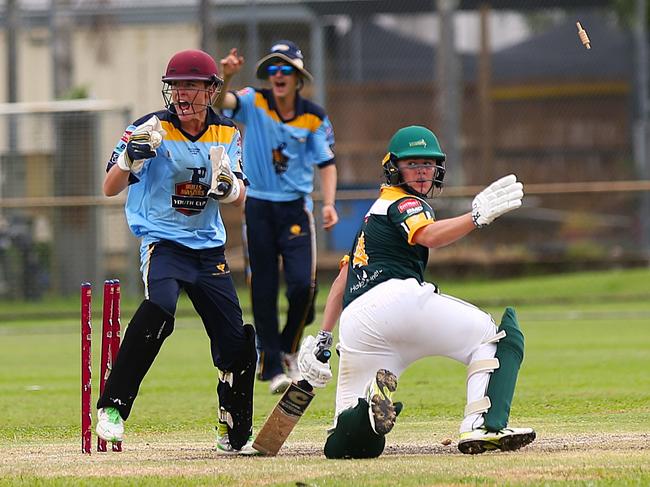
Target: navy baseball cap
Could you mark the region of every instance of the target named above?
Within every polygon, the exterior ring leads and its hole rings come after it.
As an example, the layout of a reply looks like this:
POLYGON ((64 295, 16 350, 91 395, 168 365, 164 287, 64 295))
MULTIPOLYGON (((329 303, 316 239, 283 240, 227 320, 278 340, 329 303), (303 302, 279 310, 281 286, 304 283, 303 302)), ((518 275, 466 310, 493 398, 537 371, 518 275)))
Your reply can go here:
POLYGON ((313 81, 313 76, 304 68, 304 58, 302 53, 296 44, 291 41, 283 40, 276 43, 271 47, 270 52, 257 63, 256 72, 257 79, 268 79, 267 67, 280 61, 288 63, 296 69, 305 80, 313 81))

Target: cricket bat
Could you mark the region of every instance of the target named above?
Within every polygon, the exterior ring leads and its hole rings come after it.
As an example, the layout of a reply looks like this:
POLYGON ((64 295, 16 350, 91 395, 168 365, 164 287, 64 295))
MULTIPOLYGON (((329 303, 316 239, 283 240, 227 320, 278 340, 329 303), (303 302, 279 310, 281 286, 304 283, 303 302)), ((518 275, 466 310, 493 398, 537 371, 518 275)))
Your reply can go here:
MULTIPOLYGON (((296 383, 292 383, 282 396, 262 427, 254 441, 253 448, 268 456, 275 456, 283 445, 314 397, 313 389, 307 380, 301 380, 296 383)), ((318 359, 325 364, 331 355, 329 350, 319 352, 318 359)))

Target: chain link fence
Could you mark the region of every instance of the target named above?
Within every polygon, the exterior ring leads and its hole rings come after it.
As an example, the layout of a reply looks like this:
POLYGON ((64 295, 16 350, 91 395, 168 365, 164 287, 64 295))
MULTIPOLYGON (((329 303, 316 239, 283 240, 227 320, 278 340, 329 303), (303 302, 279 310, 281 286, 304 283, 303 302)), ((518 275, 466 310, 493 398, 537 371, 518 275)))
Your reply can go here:
POLYGON ((67 294, 78 292, 79 283, 86 280, 98 281, 114 272, 134 275, 129 271, 136 263, 132 250, 137 248, 126 227, 123 214, 123 199, 112 201, 100 196, 107 154, 113 149, 111 143, 128 122, 128 110, 113 104, 88 101, 0 105, 0 133, 11 134, 0 139, 0 296, 9 298, 38 299, 46 293, 67 294))
MULTIPOLYGON (((403 125, 424 124, 438 134, 448 158, 447 188, 433 204, 439 219, 467 211, 473 195, 496 178, 514 171, 526 186, 525 206, 488 228, 431 255, 432 273, 515 272, 648 264, 650 244, 650 177, 646 153, 647 39, 639 24, 629 24, 634 2, 533 0, 480 2, 448 0, 426 2, 346 1, 142 1, 137 4, 115 1, 62 2, 75 21, 71 58, 77 67, 76 82, 108 104, 55 106, 4 105, 0 118, 0 182, 0 298, 38 298, 45 293, 71 294, 82 280, 118 277, 138 287, 137 245, 125 225, 121 198, 103 199, 101 189, 106 159, 130 118, 161 107, 159 78, 171 53, 199 45, 219 58, 236 46, 248 62, 231 87, 260 86, 254 75, 255 62, 278 40, 291 39, 301 47, 316 82, 305 87, 302 94, 323 104, 334 126, 340 191, 337 206, 341 220, 333 231, 319 233, 319 268, 332 268, 349 245, 382 180, 381 163, 390 136, 403 125), (576 21, 586 29, 592 42, 589 51, 578 40, 576 21), (135 44, 142 64, 136 69, 122 53, 132 53, 135 44), (109 82, 95 72, 120 73, 109 82), (85 42, 94 33, 104 42, 85 42), (105 36, 106 29, 119 35, 105 36)), ((47 6, 25 1, 20 16, 28 55, 47 49, 47 6)), ((225 215, 229 233, 229 259, 234 270, 243 268, 239 211, 228 208, 225 215)))

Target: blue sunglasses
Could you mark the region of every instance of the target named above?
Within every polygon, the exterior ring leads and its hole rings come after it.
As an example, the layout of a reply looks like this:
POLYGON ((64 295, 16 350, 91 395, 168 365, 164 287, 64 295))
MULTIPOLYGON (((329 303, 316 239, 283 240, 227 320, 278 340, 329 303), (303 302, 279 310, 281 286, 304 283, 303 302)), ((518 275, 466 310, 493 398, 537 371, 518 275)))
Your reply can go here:
POLYGON ((271 65, 267 67, 267 72, 269 76, 275 76, 279 72, 285 76, 291 75, 295 70, 294 66, 286 65, 280 65, 282 66, 275 65, 271 65))

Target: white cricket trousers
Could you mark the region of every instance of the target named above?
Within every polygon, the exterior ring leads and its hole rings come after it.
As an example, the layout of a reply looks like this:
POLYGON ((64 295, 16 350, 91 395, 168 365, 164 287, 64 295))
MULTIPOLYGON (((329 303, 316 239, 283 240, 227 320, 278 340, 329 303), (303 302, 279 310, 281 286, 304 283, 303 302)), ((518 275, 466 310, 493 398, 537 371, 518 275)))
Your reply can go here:
MULTIPOLYGON (((336 417, 343 410, 356 405, 359 397, 365 397, 367 386, 374 377, 378 369, 388 369, 399 377, 409 365, 421 358, 429 356, 445 356, 467 365, 474 361, 495 357, 496 344, 487 342, 497 334, 497 327, 489 314, 468 303, 450 296, 436 293, 434 285, 426 283, 421 285, 414 279, 401 280, 392 279, 378 285, 356 299, 345 308, 340 318, 339 333, 339 347, 340 357, 336 401, 336 417)), ((483 398, 489 381, 489 372, 474 373, 467 383, 467 403, 483 398)), ((483 422, 483 414, 470 414, 462 421, 460 431, 465 432, 481 426, 483 422)))

